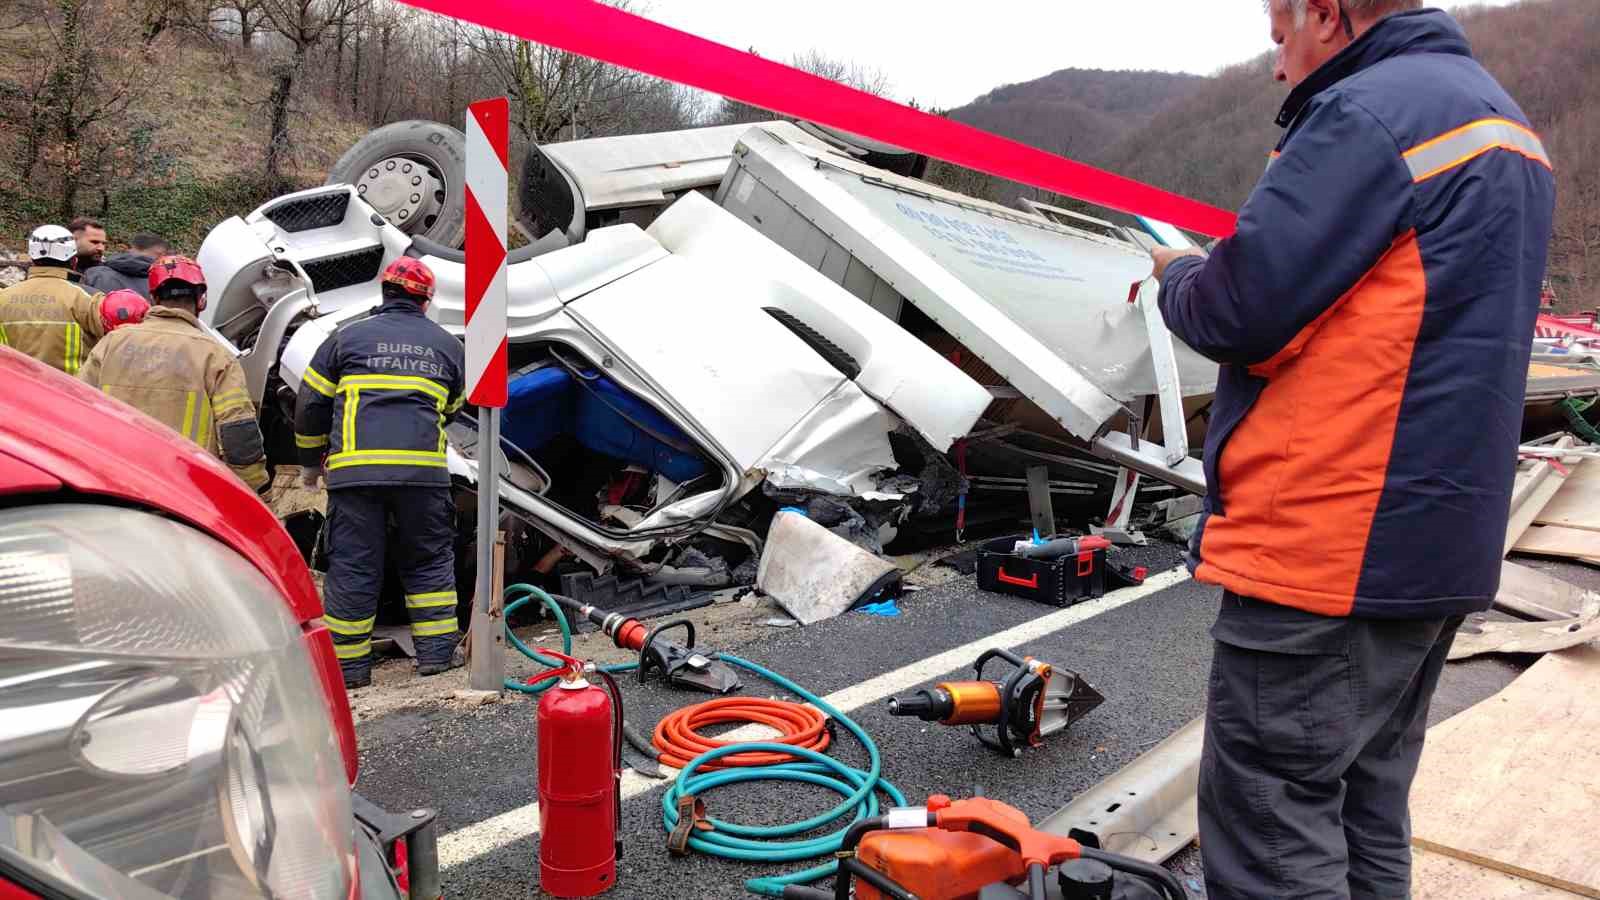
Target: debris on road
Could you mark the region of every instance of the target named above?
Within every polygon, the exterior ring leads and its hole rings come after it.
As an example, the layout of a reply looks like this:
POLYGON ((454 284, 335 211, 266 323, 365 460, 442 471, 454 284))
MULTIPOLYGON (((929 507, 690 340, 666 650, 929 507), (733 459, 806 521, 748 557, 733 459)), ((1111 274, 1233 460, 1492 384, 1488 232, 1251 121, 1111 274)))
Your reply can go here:
POLYGON ((1470 616, 1458 631, 1448 655, 1450 661, 1487 653, 1546 653, 1565 649, 1600 639, 1600 603, 1590 603, 1579 616, 1555 621, 1505 622, 1486 619, 1482 614, 1470 616))
POLYGON ((798 511, 783 511, 774 517, 758 569, 756 585, 801 624, 810 625, 868 603, 876 602, 898 586, 901 571, 893 563, 869 553, 798 511))
POLYGON ((451 692, 450 698, 471 707, 477 707, 499 702, 501 693, 493 691, 483 691, 467 689, 458 689, 451 692))

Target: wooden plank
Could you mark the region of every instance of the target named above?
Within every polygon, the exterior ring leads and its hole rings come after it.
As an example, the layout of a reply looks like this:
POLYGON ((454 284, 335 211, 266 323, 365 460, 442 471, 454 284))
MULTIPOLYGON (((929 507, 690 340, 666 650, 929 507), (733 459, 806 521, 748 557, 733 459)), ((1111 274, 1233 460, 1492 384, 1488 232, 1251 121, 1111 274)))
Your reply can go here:
POLYGON ((1523 533, 1512 549, 1518 552, 1588 561, 1600 558, 1600 532, 1552 525, 1532 525, 1523 533))
POLYGON ((1580 895, 1524 879, 1441 854, 1415 849, 1413 856, 1412 883, 1414 900, 1526 900, 1570 900, 1580 895))
POLYGON ((1586 464, 1577 467, 1534 520, 1535 524, 1554 525, 1600 532, 1600 466, 1586 464))
POLYGON ((1531 618, 1550 621, 1578 616, 1586 601, 1599 595, 1539 570, 1507 561, 1502 561, 1500 587, 1494 602, 1495 606, 1509 612, 1531 618))
POLYGON ((1547 655, 1498 694, 1430 729, 1411 796, 1412 841, 1418 847, 1588 897, 1600 898, 1600 828, 1595 828, 1595 798, 1600 796, 1600 703, 1600 650, 1587 646, 1547 655))

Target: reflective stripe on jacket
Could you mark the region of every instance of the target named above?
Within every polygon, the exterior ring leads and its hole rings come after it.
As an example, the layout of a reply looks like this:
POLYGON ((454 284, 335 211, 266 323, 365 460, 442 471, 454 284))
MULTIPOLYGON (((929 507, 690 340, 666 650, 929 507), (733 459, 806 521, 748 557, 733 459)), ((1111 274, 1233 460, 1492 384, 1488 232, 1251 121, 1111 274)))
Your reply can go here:
POLYGON ((1222 365, 1206 441, 1207 513, 1190 547, 1195 577, 1245 595, 1322 614, 1421 619, 1487 609, 1497 589, 1534 327, 1552 225, 1554 190, 1550 159, 1518 106, 1476 61, 1458 24, 1445 12, 1424 9, 1383 19, 1292 91, 1278 119, 1287 128, 1276 155, 1240 212, 1237 233, 1217 245, 1208 259, 1180 258, 1166 271, 1159 304, 1174 334, 1222 365))
POLYGON ((409 300, 386 301, 373 316, 343 326, 323 343, 303 373, 295 420, 295 438, 302 465, 325 465, 328 487, 396 485, 447 485, 445 422, 465 403, 462 343, 429 319, 409 300))
POLYGON ((89 352, 105 333, 99 310, 103 294, 89 294, 68 279, 68 269, 35 264, 25 280, 0 291, 0 345, 7 345, 69 374, 77 374, 89 352))
POLYGON ((79 375, 82 380, 173 428, 227 464, 247 484, 259 491, 267 484, 264 444, 242 369, 227 348, 202 329, 195 317, 186 311, 155 305, 141 323, 120 327, 97 345, 79 375))

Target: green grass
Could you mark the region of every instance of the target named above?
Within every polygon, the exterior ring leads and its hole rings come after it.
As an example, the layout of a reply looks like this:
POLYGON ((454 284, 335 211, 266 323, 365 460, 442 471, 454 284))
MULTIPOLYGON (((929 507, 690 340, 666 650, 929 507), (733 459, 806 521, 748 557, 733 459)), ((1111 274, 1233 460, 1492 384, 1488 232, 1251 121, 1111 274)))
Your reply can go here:
MULTIPOLYGON (((243 215, 275 196, 259 173, 250 172, 218 177, 181 179, 167 185, 137 186, 111 192, 107 213, 99 217, 106 226, 113 251, 121 249, 129 236, 141 230, 156 233, 171 241, 174 251, 191 255, 197 252, 201 242, 211 228, 228 216, 243 215)), ((52 212, 56 205, 47 198, 19 192, 13 187, 0 187, 0 247, 19 246, 33 227, 58 218, 52 212)))

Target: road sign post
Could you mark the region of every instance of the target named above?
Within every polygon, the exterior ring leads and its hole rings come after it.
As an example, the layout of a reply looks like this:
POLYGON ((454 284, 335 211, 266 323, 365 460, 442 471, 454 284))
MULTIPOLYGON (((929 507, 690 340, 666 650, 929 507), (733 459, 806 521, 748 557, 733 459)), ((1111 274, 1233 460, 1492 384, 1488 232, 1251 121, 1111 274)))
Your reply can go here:
POLYGON ((477 456, 478 510, 476 540, 476 580, 470 636, 469 686, 475 690, 502 691, 504 682, 503 619, 499 612, 496 542, 499 523, 500 416, 507 399, 507 343, 506 276, 509 106, 506 97, 470 103, 466 117, 466 320, 465 351, 469 401, 479 409, 477 456))

